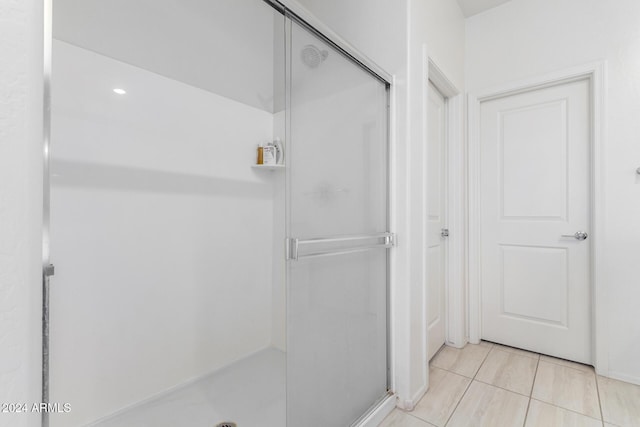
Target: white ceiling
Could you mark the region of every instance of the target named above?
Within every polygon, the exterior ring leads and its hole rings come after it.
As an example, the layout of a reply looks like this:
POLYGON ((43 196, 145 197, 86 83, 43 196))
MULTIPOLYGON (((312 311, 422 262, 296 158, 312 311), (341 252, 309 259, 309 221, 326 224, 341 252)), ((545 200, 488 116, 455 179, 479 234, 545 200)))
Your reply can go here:
POLYGON ((457 0, 460 6, 465 17, 469 17, 478 14, 487 10, 508 2, 509 0, 457 0))

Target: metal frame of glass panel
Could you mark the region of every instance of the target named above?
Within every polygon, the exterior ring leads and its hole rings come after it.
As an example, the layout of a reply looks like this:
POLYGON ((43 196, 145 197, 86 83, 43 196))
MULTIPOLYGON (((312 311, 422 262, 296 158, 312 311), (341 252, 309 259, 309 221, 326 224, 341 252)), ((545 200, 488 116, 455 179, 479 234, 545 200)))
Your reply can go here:
MULTIPOLYGON (((391 128, 391 85, 392 77, 374 63, 346 43, 339 40, 335 41, 329 37, 277 0, 263 0, 281 12, 293 22, 310 32, 384 85, 386 96, 386 181, 386 233, 362 236, 336 236, 336 240, 345 238, 361 240, 374 239, 382 239, 375 244, 339 251, 333 250, 324 252, 320 251, 306 254, 307 257, 322 257, 384 247, 391 248, 396 245, 396 236, 391 231, 391 128)), ((392 383, 391 370, 391 311, 390 296, 391 270, 390 253, 386 250, 386 285, 386 326, 387 394, 383 396, 365 413, 352 424, 354 426, 358 425, 372 413, 392 394, 390 388, 392 383)), ((310 246, 318 239, 302 240, 288 238, 286 244, 287 260, 296 259, 297 249, 302 245, 310 246)), ((286 128, 287 139, 290 139, 291 132, 290 128, 291 124, 290 111, 291 100, 287 98, 286 128)), ((291 25, 286 25, 287 39, 291 37, 291 25)), ((287 81, 291 80, 291 70, 286 66, 287 81)), ((287 236, 291 236, 288 222, 287 224, 287 236)), ((287 215, 290 215, 290 206, 287 206, 287 215)), ((291 92, 291 88, 288 89, 287 97, 291 92)))

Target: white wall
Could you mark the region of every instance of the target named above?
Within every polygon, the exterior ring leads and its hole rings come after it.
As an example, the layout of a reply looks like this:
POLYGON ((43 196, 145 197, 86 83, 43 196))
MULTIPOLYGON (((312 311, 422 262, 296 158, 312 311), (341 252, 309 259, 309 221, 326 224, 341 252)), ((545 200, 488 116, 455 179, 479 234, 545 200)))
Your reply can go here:
POLYGON ((438 65, 447 73, 449 78, 463 91, 464 20, 456 2, 451 0, 365 0, 344 2, 337 0, 301 0, 300 2, 336 33, 395 77, 394 126, 391 136, 394 142, 393 165, 393 196, 394 222, 392 229, 397 233, 399 244, 393 252, 392 305, 394 368, 394 390, 398 395, 400 407, 413 408, 427 387, 425 299, 425 285, 426 281, 424 241, 425 213, 424 199, 425 183, 424 167, 425 161, 426 114, 423 93, 427 68, 427 54, 431 54, 438 65))
POLYGON ((605 248, 603 283, 607 300, 597 304, 605 304, 607 331, 605 340, 608 344, 608 375, 640 384, 640 324, 637 313, 637 303, 640 299, 640 266, 638 262, 640 258, 640 177, 634 172, 640 165, 640 144, 637 137, 640 133, 640 77, 640 3, 635 0, 604 2, 597 0, 512 0, 511 2, 467 20, 467 89, 473 93, 496 85, 519 80, 595 61, 606 60, 608 65, 607 86, 607 132, 604 143, 605 169, 605 233, 599 237, 605 248))
POLYGON ((51 254, 57 270, 52 282, 51 319, 51 400, 71 403, 73 412, 52 417, 52 426, 82 425, 186 381, 212 371, 271 344, 272 256, 273 222, 273 181, 250 167, 255 160, 256 143, 272 139, 273 114, 56 40, 54 41, 52 135, 51 254), (129 92, 123 96, 112 93, 113 87, 123 87, 129 92))
MULTIPOLYGON (((0 402, 23 402, 29 404, 40 401, 41 316, 42 202, 42 82, 43 58, 42 33, 43 13, 41 1, 0 1, 0 402)), ((40 414, 11 414, 1 413, 0 426, 13 427, 39 426, 40 414)))
POLYGON ((54 36, 58 39, 221 95, 273 113, 274 44, 273 40, 274 30, 282 31, 284 17, 260 0, 141 0, 133 2, 126 0, 54 0, 54 36))
POLYGON ((428 54, 441 70, 462 94, 464 93, 465 83, 465 21, 457 1, 453 0, 419 0, 412 3, 415 11, 411 12, 413 37, 416 42, 426 43, 428 54))

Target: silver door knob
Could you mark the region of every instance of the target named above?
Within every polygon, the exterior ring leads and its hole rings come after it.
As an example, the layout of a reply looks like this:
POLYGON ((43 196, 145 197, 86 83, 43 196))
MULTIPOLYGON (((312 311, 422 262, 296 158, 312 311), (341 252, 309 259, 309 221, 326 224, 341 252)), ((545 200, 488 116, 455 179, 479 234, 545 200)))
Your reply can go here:
POLYGON ((578 231, 572 235, 562 235, 562 237, 572 237, 578 240, 582 241, 587 239, 588 238, 588 234, 586 232, 580 231, 578 231))
POLYGON ((449 235, 449 230, 445 228, 444 228, 442 229, 441 230, 441 237, 448 237, 449 235))

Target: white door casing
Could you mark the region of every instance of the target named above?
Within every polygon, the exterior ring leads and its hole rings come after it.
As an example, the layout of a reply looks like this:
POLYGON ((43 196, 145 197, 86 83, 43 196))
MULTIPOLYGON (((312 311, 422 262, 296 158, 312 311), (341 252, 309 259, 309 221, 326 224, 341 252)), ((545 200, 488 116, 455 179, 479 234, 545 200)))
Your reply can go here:
MULTIPOLYGON (((446 345, 462 349, 468 340, 467 322, 466 255, 466 188, 465 184, 467 168, 466 149, 464 141, 464 103, 463 95, 456 85, 452 82, 433 60, 429 57, 427 78, 424 87, 425 122, 428 129, 429 92, 435 87, 445 100, 444 108, 446 144, 445 143, 442 159, 445 174, 442 179, 446 184, 446 195, 444 199, 446 216, 445 223, 450 232, 444 247, 446 249, 444 282, 446 291, 444 295, 445 339, 446 345)), ((425 289, 425 305, 429 311, 429 293, 425 289)), ((427 169, 429 152, 425 149, 426 157, 424 163, 427 169)), ((424 222, 429 222, 428 213, 426 212, 424 222)), ((430 315, 427 311, 425 322, 429 321, 430 315)), ((424 240, 429 245, 428 237, 424 240)), ((429 143, 425 139, 425 146, 429 143)), ((426 188, 430 188, 427 181, 426 188)), ((428 181, 431 175, 427 175, 428 181)))
POLYGON ((521 348, 585 363, 592 363, 590 239, 578 240, 573 237, 560 237, 581 231, 591 234, 591 212, 590 158, 591 140, 590 80, 584 79, 500 97, 481 103, 479 116, 480 192, 480 269, 482 338, 521 348))
POLYGON ((446 322, 445 299, 447 271, 447 238, 441 235, 442 230, 447 228, 447 132, 446 101, 444 97, 433 84, 429 81, 427 117, 428 136, 427 141, 428 176, 427 197, 428 205, 427 238, 428 273, 427 277, 428 307, 427 313, 428 317, 427 325, 428 331, 428 361, 432 358, 440 347, 446 342, 446 322))

